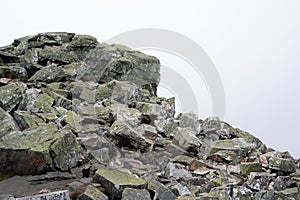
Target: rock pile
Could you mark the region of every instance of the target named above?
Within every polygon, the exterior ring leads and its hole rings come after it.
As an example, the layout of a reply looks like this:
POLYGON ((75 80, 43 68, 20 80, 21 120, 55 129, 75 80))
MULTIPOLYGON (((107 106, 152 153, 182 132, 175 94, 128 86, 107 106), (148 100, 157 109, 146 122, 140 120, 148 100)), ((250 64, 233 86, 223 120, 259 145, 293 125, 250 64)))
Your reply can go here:
POLYGON ((175 98, 168 99, 155 95, 160 77, 160 65, 158 59, 120 45, 109 45, 98 42, 93 36, 63 33, 45 33, 16 39, 11 45, 0 48, 0 199, 30 198, 41 199, 58 194, 56 199, 66 199, 66 193, 72 199, 117 199, 128 200, 141 199, 180 200, 197 199, 299 199, 300 178, 299 161, 292 158, 288 152, 279 152, 266 147, 259 139, 216 118, 209 118, 202 121, 194 113, 181 113, 175 117, 175 98), (34 197, 23 197, 38 195, 34 197))

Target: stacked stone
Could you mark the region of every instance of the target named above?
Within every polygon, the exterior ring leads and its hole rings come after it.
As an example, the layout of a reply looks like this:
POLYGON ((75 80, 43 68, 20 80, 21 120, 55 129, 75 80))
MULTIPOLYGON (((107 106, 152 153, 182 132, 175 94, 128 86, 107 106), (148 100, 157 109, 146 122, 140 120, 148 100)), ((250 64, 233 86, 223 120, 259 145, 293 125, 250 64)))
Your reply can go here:
MULTIPOLYGON (((93 36, 63 33, 45 33, 16 39, 11 46, 0 47, 0 190, 0 197, 11 199, 22 196, 22 190, 29 192, 24 183, 23 189, 4 190, 4 185, 13 184, 17 175, 26 175, 23 180, 30 185, 35 182, 49 186, 49 182, 54 181, 51 190, 67 189, 71 199, 120 199, 124 200, 147 199, 298 199, 300 182, 299 163, 287 152, 280 152, 267 148, 259 139, 216 118, 208 118, 202 122, 194 113, 182 113, 175 116, 175 99, 158 97, 156 93, 160 77, 160 65, 158 59, 120 45, 108 45, 97 41, 93 36)), ((32 187, 30 195, 35 195, 40 188, 36 186, 36 191, 32 187)))

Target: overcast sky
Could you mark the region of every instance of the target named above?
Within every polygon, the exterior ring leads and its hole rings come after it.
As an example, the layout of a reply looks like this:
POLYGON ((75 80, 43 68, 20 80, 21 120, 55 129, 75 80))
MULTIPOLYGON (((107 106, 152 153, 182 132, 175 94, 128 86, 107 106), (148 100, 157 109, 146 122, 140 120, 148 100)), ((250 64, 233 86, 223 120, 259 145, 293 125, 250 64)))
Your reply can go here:
MULTIPOLYGON (((226 97, 226 107, 225 120, 234 126, 247 131, 258 137, 267 145, 282 151, 287 150, 291 152, 293 156, 300 157, 299 135, 300 89, 299 81, 300 77, 300 14, 299 10, 300 4, 297 0, 251 0, 246 1, 234 0, 219 1, 215 0, 189 0, 183 1, 169 0, 153 0, 149 1, 133 0, 124 1, 104 0, 93 1, 59 0, 44 1, 38 0, 10 0, 1 2, 1 30, 0 45, 2 46, 12 43, 14 38, 49 31, 65 31, 93 35, 100 41, 105 41, 116 35, 135 29, 146 28, 154 28, 167 29, 183 34, 201 46, 214 63, 222 80, 226 97)), ((211 106, 209 92, 204 88, 203 80, 199 79, 194 88, 200 88, 203 104, 200 103, 200 117, 204 118, 211 115, 211 106)), ((151 53, 159 57, 163 65, 173 66, 177 69, 188 64, 174 55, 153 50, 146 53, 151 53)))

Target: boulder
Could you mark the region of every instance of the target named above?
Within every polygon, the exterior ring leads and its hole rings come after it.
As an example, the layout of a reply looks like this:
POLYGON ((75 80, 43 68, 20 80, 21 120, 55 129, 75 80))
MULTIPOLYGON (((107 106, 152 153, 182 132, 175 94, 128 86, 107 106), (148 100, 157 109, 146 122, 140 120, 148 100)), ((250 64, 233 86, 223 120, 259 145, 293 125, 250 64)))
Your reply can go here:
POLYGON ((12 110, 17 108, 23 97, 24 88, 20 86, 16 83, 11 83, 13 84, 10 84, 0 87, 0 97, 1 95, 0 103, 0 107, 1 107, 8 112, 11 112, 12 110))
POLYGON ((18 126, 11 115, 9 115, 6 111, 1 108, 0 109, 0 128, 1 126, 0 133, 0 138, 12 132, 19 130, 19 128, 18 126))
POLYGON ((129 188, 142 189, 146 187, 146 181, 134 175, 127 172, 118 170, 110 169, 98 169, 95 174, 94 180, 98 182, 104 187, 106 192, 110 195, 110 199, 121 199, 122 195, 123 192, 125 188, 129 188))
POLYGON ((142 200, 140 199, 147 200, 151 200, 151 199, 150 195, 148 191, 144 189, 125 188, 122 194, 122 199, 120 200, 142 200))
POLYGON ((112 137, 115 141, 116 146, 132 148, 137 150, 138 149, 143 152, 149 151, 151 146, 153 143, 151 140, 145 137, 139 132, 135 130, 137 128, 131 126, 125 122, 120 120, 116 120, 112 125, 109 131, 109 137, 112 137))
POLYGON ((27 129, 21 132, 20 131, 16 131, 4 136, 0 139, 0 164, 1 173, 19 175, 40 174, 50 170, 58 169, 64 171, 76 166, 80 158, 80 147, 76 141, 74 136, 70 130, 57 130, 55 125, 51 124, 27 129))
POLYGON ((108 200, 108 197, 103 193, 93 186, 92 185, 88 185, 86 189, 78 198, 78 200, 108 200))

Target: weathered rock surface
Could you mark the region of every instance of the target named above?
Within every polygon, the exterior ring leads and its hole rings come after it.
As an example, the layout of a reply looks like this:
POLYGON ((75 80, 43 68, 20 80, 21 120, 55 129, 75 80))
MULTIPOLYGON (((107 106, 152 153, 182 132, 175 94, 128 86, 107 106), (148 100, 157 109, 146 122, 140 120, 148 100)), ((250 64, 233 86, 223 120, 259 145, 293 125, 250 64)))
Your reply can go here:
POLYGON ((259 139, 249 133, 233 127, 215 117, 202 120, 192 113, 181 113, 175 116, 175 98, 158 97, 156 93, 160 78, 160 65, 158 59, 117 44, 110 45, 98 42, 93 36, 61 32, 53 32, 18 38, 10 45, 0 48, 0 199, 77 199, 81 200, 112 199, 132 200, 137 199, 154 200, 193 199, 300 199, 300 161, 295 159, 287 152, 279 152, 266 147, 259 139))

